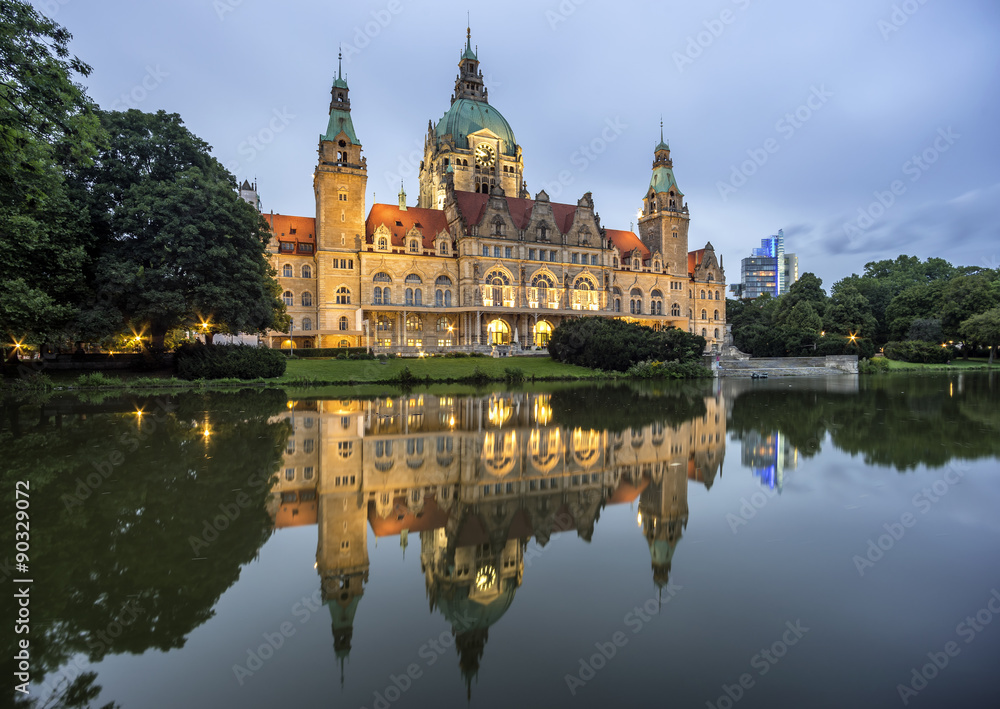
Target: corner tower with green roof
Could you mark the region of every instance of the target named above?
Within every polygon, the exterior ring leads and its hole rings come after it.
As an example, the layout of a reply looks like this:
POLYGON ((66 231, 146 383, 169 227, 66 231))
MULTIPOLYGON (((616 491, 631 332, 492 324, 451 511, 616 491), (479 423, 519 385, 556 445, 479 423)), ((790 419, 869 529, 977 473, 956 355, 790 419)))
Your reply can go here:
POLYGON ((359 336, 361 327, 356 318, 356 307, 350 306, 350 298, 338 297, 336 292, 360 294, 360 259, 348 258, 348 254, 356 255, 365 232, 367 167, 352 119, 348 85, 343 76, 339 60, 338 71, 332 85, 330 107, 326 131, 319 136, 318 162, 314 175, 314 191, 316 202, 316 254, 318 322, 317 334, 323 347, 327 340, 339 341, 346 336, 359 336), (348 329, 341 329, 341 320, 348 317, 348 329))
POLYGON ((662 257, 664 272, 670 275, 687 278, 688 274, 688 231, 690 219, 688 207, 679 188, 674 173, 669 144, 663 139, 662 123, 660 141, 654 149, 654 159, 650 182, 643 200, 643 206, 639 220, 639 237, 652 254, 659 252, 662 257))
POLYGON ((443 209, 447 180, 452 179, 455 190, 487 193, 495 186, 501 187, 507 197, 528 197, 523 178, 523 165, 520 147, 508 122, 488 101, 488 95, 477 54, 471 43, 471 30, 467 28, 467 40, 458 64, 459 70, 450 107, 436 124, 429 121, 425 145, 425 155, 420 167, 420 193, 418 207, 443 209))

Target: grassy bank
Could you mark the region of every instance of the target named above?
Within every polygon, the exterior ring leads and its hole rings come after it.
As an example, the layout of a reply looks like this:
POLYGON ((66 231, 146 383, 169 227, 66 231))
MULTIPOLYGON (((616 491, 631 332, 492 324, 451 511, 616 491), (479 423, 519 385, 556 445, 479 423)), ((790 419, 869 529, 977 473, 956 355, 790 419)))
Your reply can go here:
POLYGON ((959 359, 952 360, 950 364, 933 364, 913 363, 887 359, 890 371, 944 371, 990 369, 987 358, 970 358, 969 360, 959 359))
POLYGON ((414 379, 441 382, 468 380, 481 375, 494 380, 505 380, 507 369, 520 370, 526 380, 552 380, 597 379, 608 375, 597 370, 557 362, 547 357, 477 358, 429 358, 374 360, 344 360, 298 359, 289 361, 285 374, 277 383, 312 383, 335 384, 381 383, 398 381, 407 368, 414 379))

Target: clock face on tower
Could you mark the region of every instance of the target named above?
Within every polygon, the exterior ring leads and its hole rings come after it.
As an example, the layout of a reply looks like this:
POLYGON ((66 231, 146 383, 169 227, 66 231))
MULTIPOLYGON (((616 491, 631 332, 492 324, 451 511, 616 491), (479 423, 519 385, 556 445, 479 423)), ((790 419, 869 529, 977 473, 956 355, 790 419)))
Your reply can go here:
POLYGON ((490 144, 482 143, 477 146, 475 153, 475 159, 477 164, 481 167, 492 167, 495 162, 495 153, 493 148, 490 144))
POLYGON ((476 583, 478 590, 483 591, 488 589, 493 586, 496 581, 496 571, 492 566, 488 565, 480 569, 477 574, 476 583))

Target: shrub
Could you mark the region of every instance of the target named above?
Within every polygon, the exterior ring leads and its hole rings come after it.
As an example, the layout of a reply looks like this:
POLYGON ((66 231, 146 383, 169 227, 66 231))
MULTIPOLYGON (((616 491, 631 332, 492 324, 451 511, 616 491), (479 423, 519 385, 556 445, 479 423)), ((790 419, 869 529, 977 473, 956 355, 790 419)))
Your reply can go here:
POLYGON ((642 379, 679 379, 712 377, 712 373, 709 369, 696 362, 664 362, 647 360, 635 364, 626 371, 626 376, 642 379))
POLYGON ((587 317, 564 321, 554 330, 547 347, 552 358, 562 362, 609 371, 626 371, 635 363, 648 360, 657 361, 696 362, 705 350, 705 338, 676 328, 660 331, 621 320, 596 317, 587 317))
POLYGON ((77 386, 84 388, 95 388, 105 386, 110 386, 121 383, 121 380, 111 377, 100 372, 85 374, 78 377, 77 386))
POLYGON ((286 358, 279 350, 241 345, 197 345, 183 345, 178 349, 175 358, 177 375, 183 379, 221 379, 225 378, 250 379, 279 377, 285 372, 286 358))
POLYGON ((905 341, 889 342, 884 349, 885 356, 894 360, 915 363, 940 364, 949 362, 954 357, 951 349, 932 342, 907 340, 905 341))
POLYGON ((503 371, 505 372, 504 379, 507 383, 520 383, 525 381, 526 377, 525 373, 522 369, 514 367, 508 367, 503 371))
POLYGON ((863 359, 859 362, 858 369, 859 373, 864 374, 881 374, 889 371, 890 367, 888 359, 883 357, 868 359, 863 359))

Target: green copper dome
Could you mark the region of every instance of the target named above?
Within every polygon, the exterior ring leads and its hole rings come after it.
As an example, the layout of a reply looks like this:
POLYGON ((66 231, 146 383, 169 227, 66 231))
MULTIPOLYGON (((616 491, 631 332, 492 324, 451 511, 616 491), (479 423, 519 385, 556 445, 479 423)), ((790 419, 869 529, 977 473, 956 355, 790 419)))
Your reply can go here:
POLYGON ((500 113, 486 102, 469 99, 457 99, 435 127, 435 135, 439 140, 446 135, 451 134, 458 149, 470 149, 467 135, 486 128, 502 139, 502 153, 515 157, 517 143, 510 125, 500 113))

